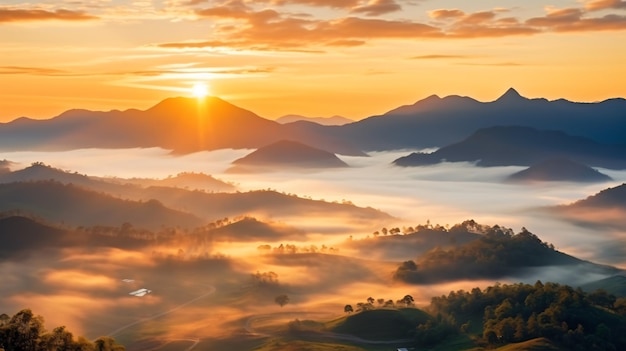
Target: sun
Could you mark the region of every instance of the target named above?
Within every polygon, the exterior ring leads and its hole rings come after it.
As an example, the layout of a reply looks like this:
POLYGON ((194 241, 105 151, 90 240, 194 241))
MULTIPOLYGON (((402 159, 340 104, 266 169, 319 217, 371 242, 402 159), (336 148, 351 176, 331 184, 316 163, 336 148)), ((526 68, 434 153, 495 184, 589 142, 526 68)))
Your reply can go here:
POLYGON ((191 90, 192 94, 197 98, 202 98, 206 97, 209 93, 209 90, 207 84, 200 82, 194 84, 191 90))

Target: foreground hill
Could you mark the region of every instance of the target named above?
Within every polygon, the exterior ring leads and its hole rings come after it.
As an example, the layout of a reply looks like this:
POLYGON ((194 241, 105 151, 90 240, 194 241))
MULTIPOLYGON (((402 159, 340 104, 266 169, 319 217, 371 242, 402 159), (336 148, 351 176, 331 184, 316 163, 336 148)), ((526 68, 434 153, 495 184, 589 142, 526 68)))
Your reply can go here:
MULTIPOLYGON (((0 124, 0 148, 7 150, 27 150, 32 149, 61 150, 83 148, 118 148, 159 147, 181 153, 187 153, 201 150, 257 148, 282 139, 284 135, 290 135, 288 129, 283 125, 263 118, 247 110, 238 107, 216 97, 208 97, 202 100, 189 98, 173 98, 167 99, 144 111, 133 109, 122 111, 99 112, 84 110, 71 110, 49 120, 36 120, 23 118, 7 123, 0 124)), ((336 138, 310 134, 294 135, 298 139, 334 152, 352 155, 363 155, 361 151, 336 138)))
POLYGON ((183 212, 170 209, 157 200, 150 200, 145 202, 124 200, 92 191, 70 184, 64 184, 52 181, 41 181, 37 182, 20 182, 5 184, 0 184, 0 211, 20 211, 33 214, 50 221, 76 226, 105 225, 118 226, 125 222, 131 223, 135 226, 150 229, 157 229, 163 226, 170 226, 195 227, 201 225, 203 221, 196 216, 183 212))
POLYGON ((602 144, 587 138, 569 135, 559 131, 549 130, 549 131, 519 126, 499 126, 478 130, 465 140, 443 147, 432 153, 414 153, 396 160, 392 163, 399 166, 420 166, 436 164, 443 162, 474 162, 479 166, 529 166, 547 159, 556 158, 565 158, 594 167, 600 167, 612 169, 626 169, 626 146, 602 144))
POLYGON ((535 164, 524 170, 514 173, 506 179, 510 182, 539 182, 554 181, 577 182, 584 182, 588 183, 597 182, 604 182, 612 180, 612 178, 586 165, 563 158, 547 159, 535 164))
POLYGON ((244 157, 231 162, 234 166, 228 172, 240 172, 240 173, 273 171, 287 169, 309 169, 332 168, 349 167, 346 163, 339 159, 335 154, 294 141, 286 140, 282 140, 260 148, 244 157))

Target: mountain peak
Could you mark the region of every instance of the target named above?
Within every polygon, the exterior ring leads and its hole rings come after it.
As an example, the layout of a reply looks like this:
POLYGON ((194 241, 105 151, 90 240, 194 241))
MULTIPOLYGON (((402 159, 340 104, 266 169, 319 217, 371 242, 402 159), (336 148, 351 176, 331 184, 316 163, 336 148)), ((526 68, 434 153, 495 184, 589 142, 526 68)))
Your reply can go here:
POLYGON ((516 101, 525 100, 527 99, 522 96, 521 96, 517 90, 512 87, 511 87, 501 96, 495 101, 502 102, 509 102, 516 101))

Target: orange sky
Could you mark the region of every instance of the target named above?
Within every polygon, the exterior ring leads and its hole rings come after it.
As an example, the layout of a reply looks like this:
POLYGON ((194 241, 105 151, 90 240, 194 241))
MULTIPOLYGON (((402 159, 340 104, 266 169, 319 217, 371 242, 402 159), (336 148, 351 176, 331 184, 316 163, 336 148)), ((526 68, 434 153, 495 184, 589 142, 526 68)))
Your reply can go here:
POLYGON ((150 107, 168 96, 191 96, 191 87, 199 81, 209 85, 210 93, 271 119, 291 113, 313 116, 341 115, 356 119, 382 113, 404 104, 410 104, 429 95, 468 95, 483 101, 494 100, 511 86, 527 97, 565 98, 576 101, 595 101, 626 95, 626 0, 555 0, 543 3, 526 1, 392 0, 84 0, 69 1, 43 0, 27 3, 20 0, 3 0, 0 9, 0 122, 20 117, 49 118, 71 108, 102 110, 150 107))

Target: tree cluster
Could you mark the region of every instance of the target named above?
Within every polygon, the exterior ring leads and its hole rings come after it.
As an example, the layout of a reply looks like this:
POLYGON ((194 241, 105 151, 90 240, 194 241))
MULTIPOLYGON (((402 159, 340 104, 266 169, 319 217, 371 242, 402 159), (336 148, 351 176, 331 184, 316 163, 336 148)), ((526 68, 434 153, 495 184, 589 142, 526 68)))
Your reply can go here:
POLYGON ((0 350, 7 351, 116 351, 122 351, 126 349, 123 346, 116 343, 115 340, 109 337, 101 337, 92 342, 82 337, 74 338, 73 334, 67 330, 65 326, 58 327, 49 332, 45 330, 43 317, 34 314, 30 309, 25 309, 20 311, 11 317, 5 314, 0 315, 0 350))
MULTIPOLYGON (((544 337, 570 350, 626 350, 626 299, 613 296, 601 290, 591 293, 587 293, 569 286, 552 283, 543 284, 539 280, 535 285, 521 284, 491 286, 484 290, 475 287, 469 292, 461 290, 453 292, 446 296, 432 298, 430 309, 435 312, 452 317, 464 323, 470 316, 483 315, 483 324, 481 342, 487 345, 500 345, 544 337)), ((470 322, 456 325, 463 331, 467 331, 470 322)))
POLYGON ((257 248, 258 251, 265 254, 287 254, 310 253, 328 253, 333 254, 339 252, 339 250, 333 247, 329 247, 325 245, 319 247, 315 245, 302 246, 298 246, 293 244, 281 244, 274 247, 268 244, 259 245, 257 248))

